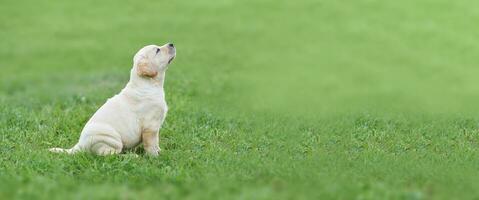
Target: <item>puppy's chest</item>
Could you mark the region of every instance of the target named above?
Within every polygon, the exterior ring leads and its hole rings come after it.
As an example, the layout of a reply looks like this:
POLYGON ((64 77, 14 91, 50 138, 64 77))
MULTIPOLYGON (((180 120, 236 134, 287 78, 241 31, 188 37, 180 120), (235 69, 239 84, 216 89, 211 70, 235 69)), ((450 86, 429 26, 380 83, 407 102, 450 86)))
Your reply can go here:
POLYGON ((166 116, 167 110, 167 105, 165 101, 163 100, 148 100, 150 101, 145 101, 141 102, 138 106, 137 114, 140 120, 144 125, 151 126, 151 124, 156 124, 161 125, 161 124, 166 116))

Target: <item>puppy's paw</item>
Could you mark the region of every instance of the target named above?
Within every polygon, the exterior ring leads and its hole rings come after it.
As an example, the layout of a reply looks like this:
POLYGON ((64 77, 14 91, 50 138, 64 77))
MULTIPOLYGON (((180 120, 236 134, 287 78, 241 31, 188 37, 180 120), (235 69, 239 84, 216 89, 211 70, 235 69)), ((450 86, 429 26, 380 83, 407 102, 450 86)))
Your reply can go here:
POLYGON ((161 150, 158 146, 154 146, 154 147, 145 148, 145 151, 147 155, 154 156, 158 156, 161 150))

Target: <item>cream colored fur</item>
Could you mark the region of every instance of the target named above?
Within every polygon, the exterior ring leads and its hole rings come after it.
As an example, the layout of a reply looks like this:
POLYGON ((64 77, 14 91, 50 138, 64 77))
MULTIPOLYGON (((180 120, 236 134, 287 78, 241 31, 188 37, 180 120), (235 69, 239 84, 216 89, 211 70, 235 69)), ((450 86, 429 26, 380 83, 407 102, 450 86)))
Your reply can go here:
POLYGON ((130 76, 130 80, 121 92, 106 101, 91 118, 86 124, 81 133, 79 141, 76 145, 69 149, 55 148, 51 148, 50 151, 55 152, 63 152, 71 154, 81 151, 90 152, 99 155, 119 154, 124 148, 132 148, 142 143, 147 154, 155 156, 159 154, 160 150, 159 145, 159 131, 167 113, 167 107, 163 85, 168 64, 172 61, 176 54, 176 51, 172 44, 166 44, 162 46, 150 45, 144 47, 137 52, 133 60, 133 66, 130 76))

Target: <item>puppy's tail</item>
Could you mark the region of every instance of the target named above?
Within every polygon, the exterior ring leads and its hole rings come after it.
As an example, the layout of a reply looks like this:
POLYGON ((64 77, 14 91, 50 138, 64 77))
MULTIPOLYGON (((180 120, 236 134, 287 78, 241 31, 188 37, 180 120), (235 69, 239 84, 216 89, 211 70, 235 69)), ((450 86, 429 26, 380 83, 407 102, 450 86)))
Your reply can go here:
POLYGON ((61 153, 74 154, 81 150, 81 149, 78 144, 73 147, 69 149, 57 148, 50 148, 49 151, 52 152, 57 153, 61 153))

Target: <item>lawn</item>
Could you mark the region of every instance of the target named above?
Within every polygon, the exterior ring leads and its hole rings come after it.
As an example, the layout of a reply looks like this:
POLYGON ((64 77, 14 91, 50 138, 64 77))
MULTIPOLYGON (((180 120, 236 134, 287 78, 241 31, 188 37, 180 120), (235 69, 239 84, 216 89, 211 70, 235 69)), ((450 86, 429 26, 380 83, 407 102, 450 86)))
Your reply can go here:
POLYGON ((273 0, 117 1, 3 0, 0 4, 0 199, 320 199, 479 199, 479 193, 479 71, 479 28, 479 1, 459 0, 414 0, 392 1, 366 0, 273 0), (47 152, 49 147, 71 147, 77 142, 81 129, 89 118, 107 99, 120 91, 128 80, 134 53, 146 44, 161 44, 172 41, 177 48, 177 57, 167 72, 165 87, 169 112, 161 132, 162 154, 157 158, 145 156, 141 148, 127 150, 123 155, 102 157, 85 154, 71 156, 47 152))

